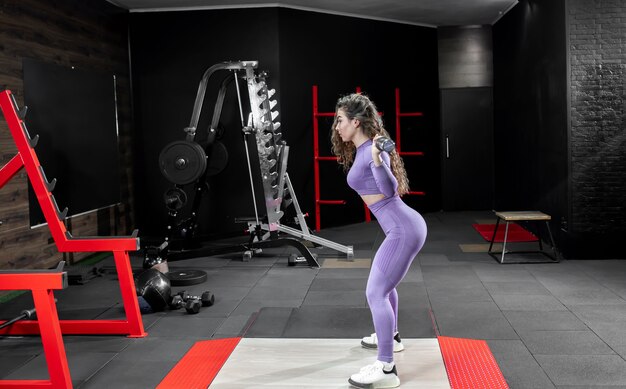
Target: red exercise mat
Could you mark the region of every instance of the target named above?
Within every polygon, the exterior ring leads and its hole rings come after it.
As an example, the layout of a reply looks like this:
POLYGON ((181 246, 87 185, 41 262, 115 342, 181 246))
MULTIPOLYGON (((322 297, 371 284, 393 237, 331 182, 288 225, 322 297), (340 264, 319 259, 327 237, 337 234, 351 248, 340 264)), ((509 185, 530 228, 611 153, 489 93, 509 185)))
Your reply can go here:
MULTIPOLYGON (((529 242, 538 241, 537 237, 517 224, 511 222, 508 229, 507 242, 529 242)), ((485 240, 490 242, 492 238, 495 227, 495 224, 471 224, 485 240)), ((494 242, 504 242, 505 227, 507 223, 499 223, 494 242)))
POLYGON ((508 389, 509 387, 486 341, 469 339, 445 337, 440 336, 438 339, 450 384, 451 389, 508 389))
POLYGON ((173 368, 157 387, 157 389, 206 389, 216 376, 232 352, 238 344, 241 338, 228 338, 224 339, 209 340, 196 342, 180 361, 173 368))

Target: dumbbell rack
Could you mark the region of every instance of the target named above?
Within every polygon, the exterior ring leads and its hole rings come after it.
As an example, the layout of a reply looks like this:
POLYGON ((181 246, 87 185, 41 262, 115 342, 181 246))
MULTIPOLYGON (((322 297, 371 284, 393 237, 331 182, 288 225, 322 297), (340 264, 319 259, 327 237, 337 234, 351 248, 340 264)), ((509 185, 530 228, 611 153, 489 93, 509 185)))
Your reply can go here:
MULTIPOLYGON (((24 121, 26 107, 20 110, 14 97, 9 90, 0 91, 0 106, 17 148, 18 152, 7 164, 0 169, 0 189, 24 167, 44 215, 52 236, 59 252, 113 252, 126 318, 125 320, 59 320, 62 334, 85 335, 89 334, 106 335, 126 335, 130 337, 147 337, 140 313, 128 251, 135 251, 139 249, 139 240, 136 229, 131 236, 121 237, 73 237, 63 222, 67 216, 68 208, 60 211, 55 198, 52 192, 57 180, 48 181, 34 149, 38 140, 38 135, 31 139, 24 121)), ((19 335, 39 333, 39 322, 34 321, 21 321, 0 331, 0 335, 19 335)))
MULTIPOLYGON (((296 248, 307 263, 312 267, 319 267, 319 263, 301 240, 346 253, 350 260, 353 256, 353 246, 345 246, 313 235, 306 224, 287 173, 287 160, 289 148, 281 138, 280 124, 276 119, 278 112, 273 110, 277 102, 271 99, 275 91, 268 88, 265 79, 265 73, 255 73, 258 61, 234 61, 215 64, 205 71, 199 86, 190 123, 185 129, 187 141, 194 142, 197 127, 201 112, 209 78, 219 70, 227 70, 233 73, 222 82, 209 132, 210 143, 214 137, 215 131, 221 112, 226 86, 233 80, 235 81, 252 193, 255 215, 252 219, 237 219, 247 222, 250 238, 247 244, 219 247, 205 246, 178 250, 171 248, 176 222, 177 212, 170 210, 166 237, 164 241, 155 251, 168 261, 173 261, 202 256, 209 256, 238 251, 243 251, 244 260, 250 259, 254 253, 264 248, 288 246, 296 248), (284 214, 283 210, 293 203, 296 209, 297 219, 300 229, 292 228, 282 224, 281 219, 284 214), (245 79, 251 108, 247 124, 244 120, 244 109, 242 105, 239 84, 239 78, 245 79), (241 78, 239 72, 245 73, 241 78)), ((205 186, 206 173, 195 180, 193 211, 189 224, 189 230, 194 231, 198 215, 199 199, 205 186)), ((174 187, 180 189, 180 184, 174 187)))

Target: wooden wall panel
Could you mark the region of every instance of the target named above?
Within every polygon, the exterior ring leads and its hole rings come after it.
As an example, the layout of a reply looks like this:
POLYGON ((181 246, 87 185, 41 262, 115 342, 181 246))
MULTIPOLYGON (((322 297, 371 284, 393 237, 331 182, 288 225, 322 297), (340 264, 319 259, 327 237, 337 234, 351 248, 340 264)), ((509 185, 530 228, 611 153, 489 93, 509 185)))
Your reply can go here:
MULTIPOLYGON (((11 89, 19 104, 23 104, 23 82, 22 59, 31 58, 63 66, 73 66, 98 72, 113 72, 117 78, 120 160, 122 203, 110 212, 92 212, 74 217, 66 224, 75 236, 98 235, 99 225, 111 225, 110 231, 122 235, 129 234, 133 224, 132 205, 132 174, 131 155, 132 131, 128 50, 128 12, 115 6, 104 0, 2 0, 0 6, 0 89, 11 89)), ((58 252, 46 226, 29 228, 28 189, 26 174, 22 171, 0 190, 0 268, 43 268, 51 266, 64 257, 58 252)), ((16 149, 4 120, 0 118, 0 164, 4 165, 15 155, 16 149)), ((72 255, 64 254, 66 259, 77 261, 89 255, 80 253, 72 255)), ((37 135, 36 129, 29 129, 32 135, 37 135)))

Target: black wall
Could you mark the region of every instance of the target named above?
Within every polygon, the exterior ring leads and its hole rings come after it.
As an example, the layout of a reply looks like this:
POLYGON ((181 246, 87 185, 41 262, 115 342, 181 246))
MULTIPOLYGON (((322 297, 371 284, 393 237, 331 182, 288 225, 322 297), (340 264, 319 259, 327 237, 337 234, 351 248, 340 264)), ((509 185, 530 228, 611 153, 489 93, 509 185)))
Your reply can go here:
MULTIPOLYGON (((290 173, 303 208, 314 216, 312 85, 319 86, 319 111, 334 112, 334 104, 340 96, 353 92, 358 85, 375 101, 390 134, 395 137, 395 105, 394 88, 400 88, 402 112, 424 111, 424 118, 405 118, 401 119, 402 135, 402 150, 407 151, 425 151, 425 157, 404 157, 412 191, 426 191, 426 197, 405 196, 405 201, 419 211, 440 210, 440 190, 438 136, 439 119, 437 71, 437 37, 435 29, 322 14, 280 8, 279 12, 281 84, 283 88, 282 111, 286 137, 293 151, 290 161, 290 173)), ((359 197, 346 185, 344 171, 334 162, 321 162, 321 199, 345 199, 349 202, 345 206, 321 205, 321 227, 364 221, 363 205, 359 197)), ((320 120, 320 154, 330 155, 330 128, 332 120, 320 120)))
POLYGON ((495 199, 496 210, 539 210, 549 214, 553 217, 552 230, 556 233, 557 245, 565 249, 566 233, 559 228, 566 225, 569 218, 568 193, 568 114, 567 95, 568 91, 565 10, 564 0, 532 1, 522 0, 493 26, 494 88, 495 199))
MULTIPOLYGON (((277 99, 282 101, 278 75, 278 33, 276 8, 232 11, 196 11, 131 14, 130 32, 131 40, 131 54, 136 130, 136 184, 138 200, 137 217, 143 235, 163 236, 166 218, 163 194, 172 185, 160 174, 158 162, 159 154, 168 143, 186 138, 184 130, 190 122, 199 83, 205 70, 216 63, 233 60, 259 60, 261 69, 268 70, 270 87, 277 89, 277 99)), ((231 86, 227 93, 221 121, 226 130, 222 142, 227 146, 230 156, 227 168, 210 181, 211 189, 201 208, 200 227, 215 232, 243 230, 243 225, 234 225, 234 217, 254 215, 235 87, 231 86)), ((198 128, 198 138, 203 137, 212 118, 214 105, 222 78, 228 75, 227 70, 214 75, 208 86, 198 128)), ((244 85, 241 86, 244 108, 248 103, 244 85)), ((183 209, 182 215, 190 210, 183 209)))
MULTIPOLYGON (((139 226, 145 234, 160 235, 165 224, 165 211, 161 196, 169 185, 158 171, 158 154, 167 143, 184 137, 183 129, 189 122, 199 80, 205 69, 216 63, 228 60, 258 60, 261 68, 269 71, 269 86, 276 89, 283 135, 290 147, 289 172, 302 209, 311 215, 309 225, 314 226, 314 210, 312 84, 320 87, 320 111, 331 112, 338 97, 351 92, 358 86, 376 102, 391 133, 395 133, 395 111, 394 88, 401 87, 402 111, 424 111, 423 119, 403 119, 403 149, 425 151, 425 158, 406 157, 405 161, 413 189, 427 191, 426 198, 406 198, 419 211, 439 209, 439 183, 437 52, 437 38, 435 29, 278 8, 232 10, 131 14, 131 53, 137 133, 137 196, 142 202, 138 207, 139 226)), ((229 89, 222 121, 228 131, 224 141, 230 152, 229 167, 214 179, 210 197, 205 203, 201 219, 208 232, 240 231, 243 227, 234 223, 234 217, 253 214, 247 171, 234 89, 229 89)), ((348 189, 343 171, 333 162, 322 162, 322 198, 343 198, 350 202, 344 206, 325 206, 322 210, 322 227, 363 221, 363 206, 357 196, 348 189)), ((210 85, 205 102, 205 120, 201 120, 200 131, 206 127, 218 87, 210 85)), ((330 120, 320 120, 320 142, 322 153, 328 155, 330 120)))

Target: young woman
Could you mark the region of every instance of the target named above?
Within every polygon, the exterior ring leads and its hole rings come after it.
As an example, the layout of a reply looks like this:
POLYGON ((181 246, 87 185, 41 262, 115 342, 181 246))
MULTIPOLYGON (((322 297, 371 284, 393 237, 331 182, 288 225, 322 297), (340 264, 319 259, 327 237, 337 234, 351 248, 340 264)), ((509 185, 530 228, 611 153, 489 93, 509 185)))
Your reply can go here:
POLYGON ((379 349, 377 360, 350 377, 349 384, 363 388, 392 388, 400 385, 392 352, 403 351, 403 346, 397 331, 398 297, 396 288, 407 272, 413 260, 425 242, 427 227, 421 215, 403 202, 399 196, 408 192, 408 181, 402 160, 395 150, 389 153, 380 150, 374 145, 380 136, 389 137, 375 106, 369 98, 361 94, 351 94, 338 100, 331 139, 333 152, 348 173, 347 178, 348 185, 360 195, 378 221, 386 236, 376 253, 371 267, 366 290, 367 299, 373 318, 375 333, 362 339, 362 347, 379 349))

